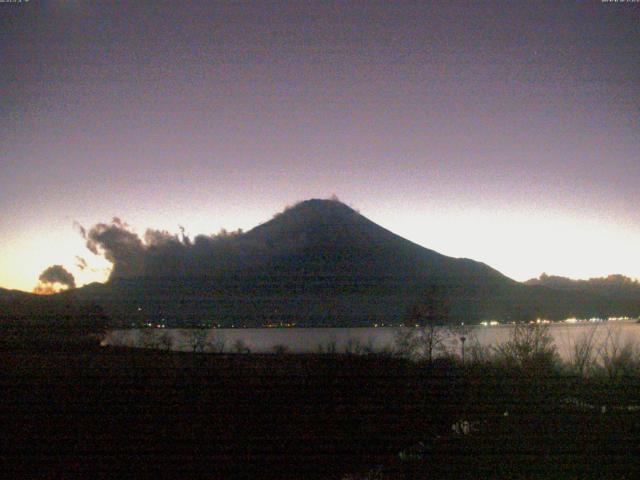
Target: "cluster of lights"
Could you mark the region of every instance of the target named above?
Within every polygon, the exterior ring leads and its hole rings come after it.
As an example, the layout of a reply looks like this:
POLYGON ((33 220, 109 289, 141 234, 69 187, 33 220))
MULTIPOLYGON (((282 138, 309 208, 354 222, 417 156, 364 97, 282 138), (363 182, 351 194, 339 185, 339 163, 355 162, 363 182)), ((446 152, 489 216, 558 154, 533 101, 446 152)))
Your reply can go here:
MULTIPOLYGON (((567 318, 559 323, 573 324, 585 322, 586 323, 598 323, 607 321, 614 322, 631 322, 640 321, 640 319, 625 316, 619 317, 610 317, 606 318, 592 317, 587 319, 574 317, 567 318)), ((280 322, 278 323, 267 323, 263 324, 263 328, 293 328, 298 325, 294 322, 280 322)), ((148 322, 142 323, 141 327, 158 328, 166 328, 165 319, 163 318, 161 323, 148 322)), ((479 323, 482 327, 497 326, 501 324, 498 320, 486 320, 479 323)), ((528 323, 533 324, 548 324, 555 323, 547 319, 539 318, 528 323)), ((222 328, 220 324, 206 323, 201 323, 200 328, 222 328)), ((374 323, 373 328, 395 327, 396 325, 392 324, 378 323, 374 323)), ((233 324, 225 328, 246 328, 246 325, 238 326, 233 324)), ((141 325, 132 321, 131 326, 134 327, 141 325)), ((415 324, 416 329, 420 327, 420 324, 415 324)), ((141 306, 136 309, 141 312, 141 306)), ((514 325, 517 322, 509 322, 514 325)), ((463 321, 460 325, 464 325, 463 321)))
POLYGON ((166 328, 166 325, 163 323, 159 323, 155 324, 151 322, 147 322, 143 324, 145 327, 156 328, 166 328))
POLYGON ((594 323, 598 323, 606 321, 609 321, 622 320, 622 318, 618 319, 619 318, 610 317, 607 319, 600 318, 598 317, 594 317, 587 319, 582 319, 574 317, 564 319, 563 323, 567 323, 571 324, 587 322, 594 323))
POLYGON ((482 321, 481 324, 481 325, 485 327, 490 326, 496 326, 500 324, 500 322, 496 320, 490 320, 486 321, 482 321))
POLYGON ((539 318, 534 321, 529 322, 529 323, 534 324, 548 324, 553 323, 549 320, 547 319, 543 319, 539 318))

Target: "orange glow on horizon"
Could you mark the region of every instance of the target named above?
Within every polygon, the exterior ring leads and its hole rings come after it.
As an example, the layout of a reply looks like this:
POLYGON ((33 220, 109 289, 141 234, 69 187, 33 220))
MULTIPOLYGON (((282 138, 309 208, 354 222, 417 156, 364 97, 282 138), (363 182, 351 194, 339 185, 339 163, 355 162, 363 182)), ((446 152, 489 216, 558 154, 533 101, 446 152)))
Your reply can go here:
POLYGON ((57 284, 46 284, 48 283, 43 284, 41 283, 34 288, 32 293, 45 296, 47 295, 51 295, 65 291, 70 289, 64 287, 57 284))

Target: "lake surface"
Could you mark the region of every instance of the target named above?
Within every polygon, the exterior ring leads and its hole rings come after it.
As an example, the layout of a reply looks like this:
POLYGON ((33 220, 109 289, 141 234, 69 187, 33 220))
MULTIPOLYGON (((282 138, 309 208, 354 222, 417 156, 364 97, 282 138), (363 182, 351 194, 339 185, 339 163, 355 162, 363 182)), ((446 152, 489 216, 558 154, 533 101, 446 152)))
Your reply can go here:
MULTIPOLYGON (((213 329, 200 331, 208 346, 207 350, 226 352, 236 352, 244 348, 254 353, 270 353, 280 349, 293 353, 311 353, 324 351, 343 352, 383 351, 396 348, 396 335, 400 327, 385 327, 383 328, 257 328, 213 329)), ((549 325, 549 330, 560 355, 564 359, 568 358, 576 342, 591 337, 596 347, 614 341, 621 346, 631 342, 640 348, 640 324, 629 322, 613 322, 595 323, 586 322, 573 324, 561 323, 549 325)), ((192 342, 193 330, 183 329, 124 329, 109 331, 101 344, 106 345, 152 348, 163 348, 161 337, 170 338, 171 349, 178 351, 192 351, 192 342)), ((465 333, 467 350, 475 343, 484 346, 495 346, 508 340, 514 329, 514 325, 500 325, 498 326, 479 326, 469 327, 465 333)), ((460 354, 461 344, 459 340, 460 331, 447 337, 446 346, 450 353, 460 354)))

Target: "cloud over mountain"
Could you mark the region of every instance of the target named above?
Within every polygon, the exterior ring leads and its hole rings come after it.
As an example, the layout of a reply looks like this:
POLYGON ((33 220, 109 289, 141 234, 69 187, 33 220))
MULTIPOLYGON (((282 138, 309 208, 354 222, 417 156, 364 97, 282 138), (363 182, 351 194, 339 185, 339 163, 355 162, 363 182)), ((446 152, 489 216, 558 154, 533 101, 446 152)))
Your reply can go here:
POLYGON ((39 284, 34 289, 34 293, 47 294, 55 293, 60 289, 56 288, 56 284, 69 288, 76 288, 75 277, 61 265, 53 265, 44 270, 39 277, 39 284))
POLYGON ((147 229, 142 238, 132 230, 130 226, 115 216, 110 223, 99 223, 87 230, 80 226, 78 230, 85 237, 87 248, 96 255, 103 255, 113 266, 110 279, 149 276, 165 277, 169 276, 202 275, 223 264, 228 240, 235 237, 238 232, 228 233, 223 230, 217 235, 199 235, 192 241, 184 232, 182 227, 180 234, 172 234, 163 230, 147 229))

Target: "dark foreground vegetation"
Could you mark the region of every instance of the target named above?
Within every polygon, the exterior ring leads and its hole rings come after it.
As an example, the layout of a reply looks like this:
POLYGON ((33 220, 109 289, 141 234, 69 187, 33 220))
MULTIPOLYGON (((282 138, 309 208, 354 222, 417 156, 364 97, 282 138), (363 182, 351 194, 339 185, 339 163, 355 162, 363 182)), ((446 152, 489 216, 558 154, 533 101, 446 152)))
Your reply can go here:
POLYGON ((49 338, 40 343, 4 344, 0 353, 2 462, 6 478, 122 477, 134 474, 176 478, 314 478, 357 479, 451 478, 639 478, 637 455, 640 437, 640 378, 632 376, 586 378, 558 372, 551 368, 530 369, 494 363, 445 361, 416 362, 388 355, 221 355, 101 348, 91 341, 68 343, 49 338))

